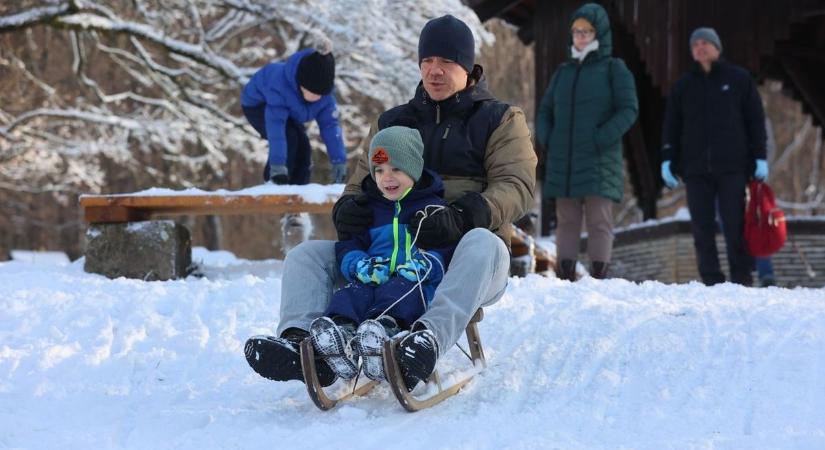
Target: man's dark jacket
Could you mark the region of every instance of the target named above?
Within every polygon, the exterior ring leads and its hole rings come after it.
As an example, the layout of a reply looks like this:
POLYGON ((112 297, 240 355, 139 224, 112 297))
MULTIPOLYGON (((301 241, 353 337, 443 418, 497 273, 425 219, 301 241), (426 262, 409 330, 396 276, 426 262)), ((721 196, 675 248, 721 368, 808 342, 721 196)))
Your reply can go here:
POLYGON ((766 138, 764 112, 756 84, 745 69, 721 60, 712 64, 711 70, 707 75, 697 63, 676 82, 668 99, 663 134, 662 161, 671 160, 673 173, 685 177, 709 174, 738 173, 752 173, 755 166, 755 159, 766 159, 766 138))

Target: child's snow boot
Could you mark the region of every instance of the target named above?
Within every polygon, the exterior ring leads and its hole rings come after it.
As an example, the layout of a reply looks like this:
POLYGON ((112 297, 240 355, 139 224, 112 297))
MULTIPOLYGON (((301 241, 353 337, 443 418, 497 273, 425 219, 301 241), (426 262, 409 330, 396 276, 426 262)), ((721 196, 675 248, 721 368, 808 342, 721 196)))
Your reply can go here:
POLYGON ((350 347, 349 343, 355 333, 355 323, 347 322, 338 324, 328 317, 321 317, 314 320, 310 327, 310 335, 316 352, 332 369, 342 379, 349 380, 355 377, 359 371, 350 347))
POLYGON ((389 316, 381 316, 376 319, 369 319, 360 324, 352 341, 351 346, 355 354, 361 358, 364 373, 370 380, 381 381, 386 379, 383 366, 382 349, 385 342, 400 331, 400 330, 394 318, 389 316))
MULTIPOLYGON (((250 338, 245 342, 244 350, 246 359, 251 368, 262 377, 275 381, 281 381, 298 380, 303 382, 303 374, 301 366, 299 344, 310 335, 307 331, 296 328, 291 328, 284 331, 281 337, 258 335, 250 338)), ((334 383, 337 377, 330 367, 323 361, 318 361, 316 367, 321 385, 325 387, 334 383)))

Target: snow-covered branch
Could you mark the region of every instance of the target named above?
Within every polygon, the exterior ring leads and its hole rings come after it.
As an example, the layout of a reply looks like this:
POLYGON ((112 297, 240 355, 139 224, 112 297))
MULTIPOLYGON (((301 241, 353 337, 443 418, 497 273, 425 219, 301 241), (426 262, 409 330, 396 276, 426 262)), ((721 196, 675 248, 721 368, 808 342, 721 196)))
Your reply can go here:
POLYGON ((29 27, 50 21, 57 17, 70 13, 72 10, 72 6, 68 2, 57 5, 35 8, 14 14, 0 17, 0 32, 6 32, 29 27))
MULTIPOLYGON (((352 155, 367 136, 369 125, 381 111, 407 100, 418 81, 416 58, 418 33, 427 20, 449 12, 465 20, 476 33, 479 45, 492 40, 470 9, 457 0, 375 2, 356 0, 293 0, 285 3, 268 0, 205 0, 101 2, 86 0, 33 0, 16 9, 0 6, 0 66, 7 89, 0 92, 0 162, 0 188, 26 191, 59 190, 70 187, 91 191, 105 190, 110 179, 141 179, 154 185, 199 184, 207 188, 210 180, 224 180, 230 162, 241 161, 255 172, 266 157, 266 143, 247 125, 237 102, 243 85, 258 68, 310 45, 317 33, 333 39, 337 67, 336 91, 345 139, 352 155), (23 29, 25 33, 6 33, 23 29)), ((308 127, 312 140, 320 148, 317 126, 308 127)))

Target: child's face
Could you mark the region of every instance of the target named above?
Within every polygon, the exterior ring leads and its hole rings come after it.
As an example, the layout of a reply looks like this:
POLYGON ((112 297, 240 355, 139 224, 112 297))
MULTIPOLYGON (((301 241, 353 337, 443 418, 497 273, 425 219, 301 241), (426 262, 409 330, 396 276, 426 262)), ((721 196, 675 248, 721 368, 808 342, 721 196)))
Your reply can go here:
POLYGON ((393 201, 397 200, 410 188, 414 185, 413 179, 404 172, 388 163, 384 163, 375 166, 374 170, 376 183, 385 198, 393 201))

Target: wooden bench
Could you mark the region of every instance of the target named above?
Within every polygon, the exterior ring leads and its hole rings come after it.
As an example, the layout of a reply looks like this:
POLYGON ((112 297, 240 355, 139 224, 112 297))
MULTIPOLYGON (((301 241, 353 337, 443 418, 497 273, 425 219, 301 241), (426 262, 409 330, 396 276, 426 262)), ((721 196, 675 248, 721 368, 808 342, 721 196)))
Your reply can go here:
MULTIPOLYGON (((154 220, 162 217, 192 215, 219 215, 265 213, 281 214, 300 213, 330 214, 334 204, 340 195, 340 185, 278 186, 264 185, 239 191, 214 192, 197 190, 175 191, 167 189, 155 189, 129 194, 105 195, 81 195, 80 202, 85 221, 91 225, 127 223, 154 220)), ((534 270, 540 273, 553 268, 555 264, 548 257, 546 251, 533 243, 532 238, 515 227, 511 238, 514 261, 520 257, 522 261, 512 266, 514 274, 521 275, 534 270), (525 265, 522 260, 526 255, 535 261, 525 265)))
POLYGON ((311 213, 329 213, 341 192, 333 187, 325 190, 323 186, 313 187, 313 195, 309 196, 299 193, 300 187, 280 187, 272 186, 272 189, 264 189, 237 191, 222 193, 199 191, 174 191, 157 189, 131 194, 109 195, 81 195, 79 205, 83 208, 85 221, 91 224, 100 223, 118 223, 151 220, 161 216, 246 214, 253 213, 274 213, 278 214, 306 212, 311 213))

